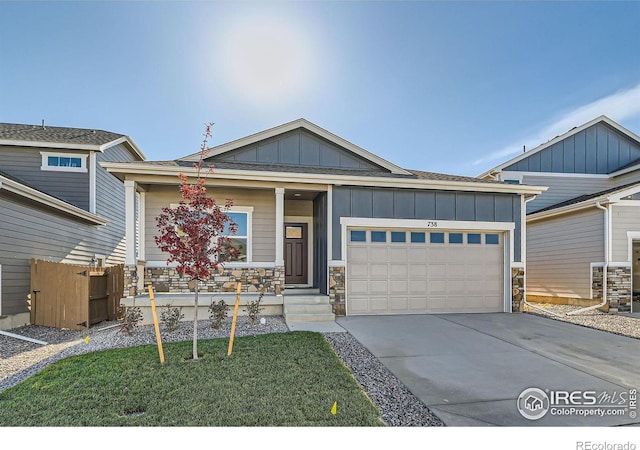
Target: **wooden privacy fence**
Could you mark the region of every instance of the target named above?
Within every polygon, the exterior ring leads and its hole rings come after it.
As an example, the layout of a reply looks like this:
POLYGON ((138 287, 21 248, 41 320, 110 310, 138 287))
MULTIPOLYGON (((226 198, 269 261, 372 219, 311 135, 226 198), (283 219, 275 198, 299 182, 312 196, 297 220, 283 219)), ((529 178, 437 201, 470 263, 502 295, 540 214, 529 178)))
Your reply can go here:
POLYGON ((124 290, 124 265, 97 269, 93 267, 58 263, 31 259, 31 324, 81 330, 101 321, 117 319, 119 314, 119 306, 124 290))

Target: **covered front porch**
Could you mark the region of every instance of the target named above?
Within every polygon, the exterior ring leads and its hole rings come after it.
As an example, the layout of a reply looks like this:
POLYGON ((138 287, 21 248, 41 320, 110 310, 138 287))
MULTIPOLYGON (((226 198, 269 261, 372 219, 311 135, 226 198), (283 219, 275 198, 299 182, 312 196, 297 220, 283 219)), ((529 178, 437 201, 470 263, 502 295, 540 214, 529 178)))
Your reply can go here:
MULTIPOLYGON (((285 182, 275 187, 272 183, 212 179, 207 185, 211 196, 221 205, 227 198, 234 201, 228 212, 238 225, 238 233, 233 236, 234 246, 240 250, 237 260, 223 263, 210 279, 200 283, 199 290, 205 295, 233 294, 240 282, 243 296, 263 292, 270 297, 273 304, 283 304, 282 296, 286 288, 310 288, 324 295, 328 293, 328 273, 330 221, 329 203, 331 195, 331 185, 302 185, 285 182)), ((179 276, 175 264, 167 264, 167 255, 159 251, 154 240, 157 233, 155 218, 160 214, 162 207, 176 205, 180 200, 177 180, 171 184, 167 183, 167 178, 161 181, 143 177, 136 180, 125 180, 126 206, 126 218, 125 299, 147 294, 147 286, 152 285, 156 294, 187 294, 194 291, 195 283, 179 276)))

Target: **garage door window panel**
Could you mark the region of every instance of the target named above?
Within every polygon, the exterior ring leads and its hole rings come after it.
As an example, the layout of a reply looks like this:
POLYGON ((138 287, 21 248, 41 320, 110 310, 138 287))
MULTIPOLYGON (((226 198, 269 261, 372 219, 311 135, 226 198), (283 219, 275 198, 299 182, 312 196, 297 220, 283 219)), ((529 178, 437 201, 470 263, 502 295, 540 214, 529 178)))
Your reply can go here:
POLYGON ((481 244, 481 234, 475 233, 469 233, 467 236, 467 243, 470 244, 481 244))
POLYGON ((411 243, 425 243, 426 241, 426 237, 424 232, 411 232, 411 243))
POLYGON ((485 234, 485 244, 490 245, 499 245, 500 243, 499 234, 495 234, 491 233, 489 234, 485 234))
POLYGON ((430 243, 435 244, 443 244, 444 242, 444 233, 439 233, 434 232, 430 233, 430 243))
POLYGON ((350 233, 350 238, 351 242, 366 242, 366 233, 365 231, 357 230, 352 230, 350 233))
POLYGON ((406 232, 391 232, 391 242, 396 243, 405 243, 406 241, 406 232))
POLYGON ((463 242, 463 237, 462 233, 449 233, 449 243, 452 244, 462 244, 463 242))
POLYGON ((386 231, 371 231, 371 242, 376 243, 386 243, 387 241, 387 235, 386 231))

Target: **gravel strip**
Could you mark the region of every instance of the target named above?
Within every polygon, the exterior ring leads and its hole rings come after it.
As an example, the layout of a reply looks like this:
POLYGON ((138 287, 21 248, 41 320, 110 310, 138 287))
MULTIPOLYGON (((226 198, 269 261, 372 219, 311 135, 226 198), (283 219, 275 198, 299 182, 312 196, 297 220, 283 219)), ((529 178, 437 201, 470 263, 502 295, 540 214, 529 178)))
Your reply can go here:
POLYGON ((597 310, 597 309, 570 316, 555 316, 547 311, 559 314, 565 314, 569 312, 578 310, 583 307, 571 305, 561 305, 541 303, 536 303, 537 306, 546 310, 545 312, 525 305, 525 312, 536 315, 556 320, 573 323, 579 325, 633 338, 640 339, 640 317, 628 316, 623 313, 613 314, 605 313, 597 310))
MULTIPOLYGON (((121 332, 117 322, 104 322, 86 331, 62 330, 54 328, 30 325, 14 329, 9 332, 49 342, 44 346, 0 335, 0 392, 17 384, 42 370, 47 365, 66 357, 114 348, 128 347, 155 343, 155 331, 152 325, 138 327, 130 337, 121 332)), ((444 426, 443 422, 428 410, 426 406, 401 383, 396 377, 350 334, 345 332, 323 334, 338 356, 348 368, 371 400, 381 412, 382 419, 390 426, 396 427, 423 426, 444 426)), ((241 336, 285 332, 290 330, 281 316, 265 316, 266 323, 251 326, 246 316, 238 316, 236 336, 241 336)), ((207 320, 199 322, 198 335, 200 339, 229 337, 232 319, 228 319, 221 329, 213 329, 207 320)), ((169 332, 160 327, 163 342, 192 340, 192 322, 183 322, 177 330, 169 332)))

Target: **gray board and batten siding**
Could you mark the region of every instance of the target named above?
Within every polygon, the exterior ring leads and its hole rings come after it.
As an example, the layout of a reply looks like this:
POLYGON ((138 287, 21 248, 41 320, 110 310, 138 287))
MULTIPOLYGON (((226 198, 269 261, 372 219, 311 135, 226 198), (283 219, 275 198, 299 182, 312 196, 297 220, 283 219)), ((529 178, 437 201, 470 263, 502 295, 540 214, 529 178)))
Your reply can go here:
MULTIPOLYGON (((30 286, 30 258, 84 265, 89 265, 96 254, 106 256, 106 265, 113 265, 123 263, 125 254, 124 189, 123 183, 98 165, 96 172, 96 214, 110 221, 105 225, 92 225, 54 209, 25 199, 15 194, 0 189, 0 263, 2 267, 2 315, 9 315, 28 312, 27 302, 30 286)), ((97 155, 97 161, 110 161, 133 160, 132 154, 122 145, 117 145, 97 155)), ((76 173, 60 172, 45 172, 49 175, 76 175, 76 173)), ((88 182, 84 191, 88 199, 88 182)), ((38 160, 38 171, 41 164, 38 160)))
POLYGON ((640 146, 605 124, 599 123, 566 138, 511 165, 504 168, 503 171, 547 172, 557 173, 608 174, 617 170, 640 158, 640 146))
MULTIPOLYGON (((74 172, 42 170, 42 157, 41 152, 62 153, 70 153, 63 149, 8 146, 0 146, 0 170, 34 188, 65 201, 84 210, 89 210, 89 172, 74 172)), ((88 152, 73 152, 79 156, 85 157, 88 165, 88 152)))
POLYGON ((514 261, 520 261, 521 255, 520 237, 521 231, 521 197, 516 194, 509 194, 400 189, 345 187, 335 186, 333 190, 332 228, 333 232, 332 245, 333 260, 341 260, 341 233, 340 218, 347 217, 433 220, 444 220, 498 222, 511 222, 515 223, 514 238, 514 261))
POLYGON ((312 133, 300 129, 284 133, 275 137, 268 139, 216 156, 212 156, 207 160, 215 163, 215 161, 248 163, 253 163, 277 166, 291 166, 344 169, 354 170, 390 172, 385 169, 312 133))

